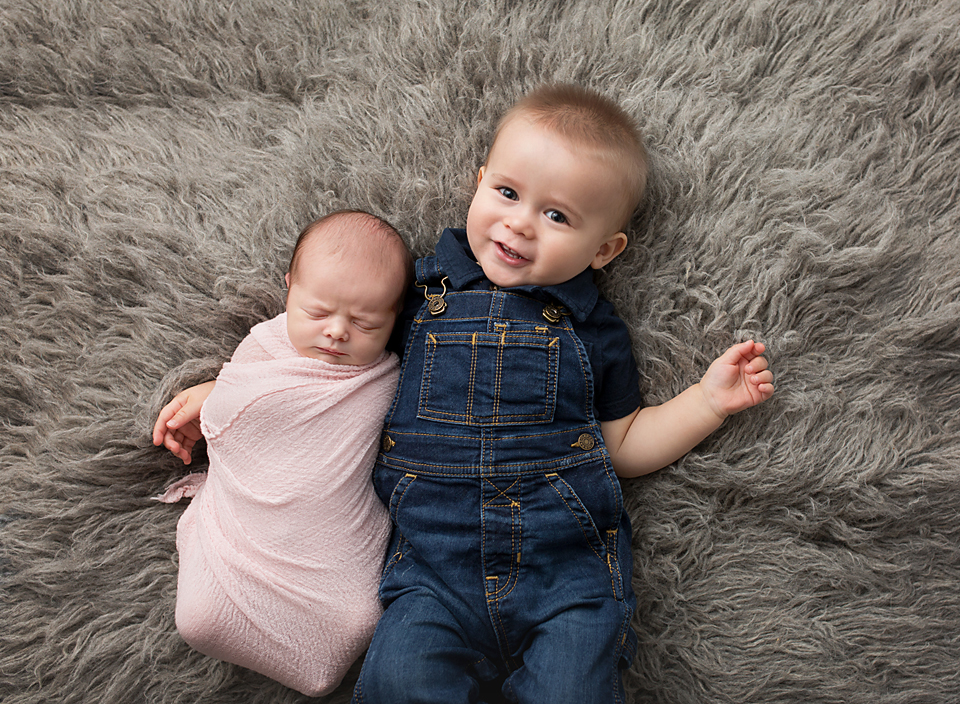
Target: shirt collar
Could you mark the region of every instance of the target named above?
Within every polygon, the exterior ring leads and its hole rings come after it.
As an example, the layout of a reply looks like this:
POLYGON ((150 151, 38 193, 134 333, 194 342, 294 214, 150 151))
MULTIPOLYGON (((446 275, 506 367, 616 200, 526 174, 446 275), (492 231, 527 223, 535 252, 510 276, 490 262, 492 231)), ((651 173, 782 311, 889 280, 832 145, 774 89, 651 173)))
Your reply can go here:
MULTIPOLYGON (((449 279, 455 289, 462 289, 477 281, 485 279, 482 269, 473 256, 468 243, 465 229, 449 228, 444 230, 436 247, 436 254, 440 268, 449 279)), ((582 322, 595 307, 599 298, 599 293, 593 281, 593 270, 588 268, 573 278, 560 284, 549 286, 522 286, 509 289, 528 293, 538 298, 557 301, 567 308, 576 319, 582 322)))

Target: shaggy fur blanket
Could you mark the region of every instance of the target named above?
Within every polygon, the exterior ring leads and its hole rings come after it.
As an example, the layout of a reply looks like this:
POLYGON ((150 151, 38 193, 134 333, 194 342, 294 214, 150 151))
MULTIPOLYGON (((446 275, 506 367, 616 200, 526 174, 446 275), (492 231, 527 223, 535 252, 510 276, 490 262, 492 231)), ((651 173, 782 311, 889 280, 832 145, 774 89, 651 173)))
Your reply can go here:
MULTIPOLYGON (((624 482, 633 524, 639 654, 624 678, 631 703, 939 703, 960 701, 960 11, 956 0, 495 0, 97 0, 0 0, 0 670, 0 700, 9 703, 301 702, 306 698, 248 670, 208 658, 186 646, 174 629, 176 522, 183 508, 149 500, 185 468, 148 439, 154 417, 176 389, 212 377, 253 325, 282 311, 282 277, 297 231, 314 217, 338 206, 366 208, 393 221, 419 256, 430 252, 443 226, 461 226, 497 115, 526 90, 546 80, 581 81, 618 99, 642 125, 652 157, 650 194, 631 228, 631 246, 602 276, 601 286, 630 328, 645 398, 656 404, 696 381, 712 358, 734 341, 752 336, 766 342, 779 391, 769 403, 735 417, 681 461, 651 476, 624 482)), ((355 670, 326 702, 347 703, 355 670)))

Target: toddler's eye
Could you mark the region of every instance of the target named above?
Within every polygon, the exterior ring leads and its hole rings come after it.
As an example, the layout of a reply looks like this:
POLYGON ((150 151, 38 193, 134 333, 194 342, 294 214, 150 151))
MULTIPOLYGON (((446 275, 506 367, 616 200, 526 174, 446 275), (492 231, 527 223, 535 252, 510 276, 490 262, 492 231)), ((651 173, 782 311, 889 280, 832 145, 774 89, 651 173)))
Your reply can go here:
POLYGON ((506 198, 512 200, 518 200, 518 196, 516 192, 512 189, 507 187, 499 187, 497 190, 506 198))
POLYGON ((559 224, 563 224, 567 222, 566 216, 560 212, 556 210, 549 210, 546 214, 548 218, 554 222, 559 224))

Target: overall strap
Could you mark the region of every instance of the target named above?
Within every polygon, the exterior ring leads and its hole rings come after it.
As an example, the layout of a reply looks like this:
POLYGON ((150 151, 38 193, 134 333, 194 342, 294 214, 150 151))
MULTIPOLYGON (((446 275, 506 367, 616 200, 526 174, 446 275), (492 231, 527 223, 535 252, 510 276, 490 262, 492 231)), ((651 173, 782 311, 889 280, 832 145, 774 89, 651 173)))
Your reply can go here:
POLYGON ((438 257, 434 256, 427 256, 416 260, 415 269, 417 283, 422 286, 439 286, 440 282, 443 277, 439 264, 438 257))

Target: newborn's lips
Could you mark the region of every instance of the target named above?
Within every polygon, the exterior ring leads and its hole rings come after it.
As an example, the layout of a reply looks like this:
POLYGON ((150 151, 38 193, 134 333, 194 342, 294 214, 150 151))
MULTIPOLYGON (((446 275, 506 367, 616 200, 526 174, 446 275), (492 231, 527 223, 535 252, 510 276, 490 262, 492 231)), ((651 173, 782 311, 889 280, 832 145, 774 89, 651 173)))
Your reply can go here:
POLYGON ((322 353, 327 354, 333 356, 344 356, 345 353, 332 349, 326 348, 316 348, 322 353))

